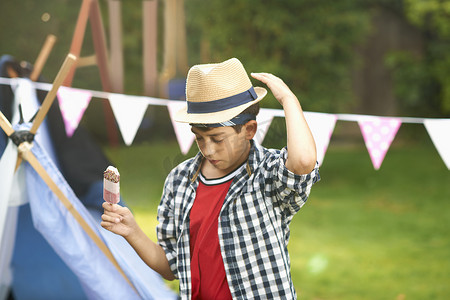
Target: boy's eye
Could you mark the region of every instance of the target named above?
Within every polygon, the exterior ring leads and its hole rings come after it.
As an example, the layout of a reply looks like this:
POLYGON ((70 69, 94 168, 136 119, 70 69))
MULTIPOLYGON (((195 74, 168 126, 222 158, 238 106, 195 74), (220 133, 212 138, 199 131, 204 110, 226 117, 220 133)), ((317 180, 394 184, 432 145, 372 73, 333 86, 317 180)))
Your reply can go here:
POLYGON ((223 142, 224 139, 213 139, 211 140, 215 143, 219 143, 223 142))

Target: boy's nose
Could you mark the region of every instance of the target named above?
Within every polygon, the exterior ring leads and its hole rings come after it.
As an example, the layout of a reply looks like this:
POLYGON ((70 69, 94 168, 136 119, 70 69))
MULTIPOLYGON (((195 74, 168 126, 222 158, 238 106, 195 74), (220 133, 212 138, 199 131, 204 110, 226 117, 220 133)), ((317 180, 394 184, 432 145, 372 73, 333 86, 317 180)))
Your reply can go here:
POLYGON ((211 142, 207 142, 207 144, 206 142, 203 150, 203 153, 205 157, 210 157, 215 153, 215 149, 213 143, 211 142))

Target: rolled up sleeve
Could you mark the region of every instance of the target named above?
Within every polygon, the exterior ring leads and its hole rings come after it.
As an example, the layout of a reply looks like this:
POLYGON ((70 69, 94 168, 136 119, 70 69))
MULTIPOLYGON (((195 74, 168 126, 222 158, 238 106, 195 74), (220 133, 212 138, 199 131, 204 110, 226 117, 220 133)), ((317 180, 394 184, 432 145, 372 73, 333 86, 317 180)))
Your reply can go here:
POLYGON ((157 218, 159 222, 156 228, 158 243, 164 250, 171 270, 176 278, 178 278, 177 265, 176 243, 177 241, 177 229, 174 220, 175 220, 174 215, 172 202, 171 191, 170 181, 168 177, 165 184, 161 201, 158 207, 158 214, 157 218))
POLYGON ((287 151, 286 147, 281 150, 278 163, 277 162, 276 174, 275 187, 278 200, 283 203, 284 208, 288 210, 290 214, 294 214, 299 211, 302 206, 306 203, 310 193, 312 185, 320 180, 318 161, 314 168, 310 173, 301 175, 296 174, 290 171, 285 165, 287 157, 287 151))

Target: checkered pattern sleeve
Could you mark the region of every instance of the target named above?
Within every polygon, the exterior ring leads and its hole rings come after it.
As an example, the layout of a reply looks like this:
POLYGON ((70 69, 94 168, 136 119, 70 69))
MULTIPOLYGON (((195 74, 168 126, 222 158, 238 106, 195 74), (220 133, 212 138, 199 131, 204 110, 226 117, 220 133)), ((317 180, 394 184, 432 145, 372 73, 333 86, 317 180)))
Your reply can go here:
POLYGON ((175 220, 175 216, 173 198, 173 183, 174 171, 172 171, 166 179, 160 204, 158 207, 158 219, 159 223, 156 228, 158 241, 159 245, 164 249, 171 269, 177 279, 178 277, 177 266, 176 261, 177 257, 176 250, 177 234, 175 220))
POLYGON ((277 166, 274 171, 276 171, 274 183, 274 187, 278 201, 280 201, 284 212, 287 215, 293 215, 300 210, 300 209, 306 202, 309 196, 313 184, 320 180, 319 167, 317 161, 315 168, 308 174, 299 175, 292 172, 285 166, 288 152, 286 147, 281 150, 278 160, 282 160, 277 162, 277 166))

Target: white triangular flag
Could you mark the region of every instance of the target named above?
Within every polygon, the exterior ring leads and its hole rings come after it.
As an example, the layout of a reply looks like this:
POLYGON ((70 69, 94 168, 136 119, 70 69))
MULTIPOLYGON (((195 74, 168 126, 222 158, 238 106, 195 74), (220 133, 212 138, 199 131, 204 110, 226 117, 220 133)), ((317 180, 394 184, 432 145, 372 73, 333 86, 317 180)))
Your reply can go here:
POLYGON ((92 97, 92 93, 90 91, 77 89, 61 86, 57 92, 58 101, 60 109, 63 119, 67 136, 71 137, 78 126, 89 103, 92 97))
POLYGON ((364 140, 374 167, 377 171, 379 169, 390 146, 401 124, 401 119, 397 118, 390 118, 374 116, 361 116, 358 121, 364 140))
POLYGON ((326 152, 337 120, 337 115, 332 114, 309 112, 304 112, 304 115, 310 129, 314 138, 316 144, 317 158, 319 165, 321 165, 323 161, 326 152))
POLYGON ((168 101, 168 109, 171 120, 176 136, 181 151, 184 155, 188 153, 195 139, 195 135, 191 132, 191 127, 188 123, 176 122, 174 118, 175 113, 187 105, 185 101, 168 101))
POLYGON ((272 109, 264 109, 262 108, 256 118, 258 126, 257 131, 254 138, 255 140, 258 144, 262 144, 263 141, 265 137, 273 119, 274 115, 274 110, 272 109))
POLYGON ((109 99, 111 106, 120 130, 124 141, 126 145, 131 145, 134 139, 138 129, 141 123, 145 113, 148 106, 148 101, 146 101, 145 97, 137 96, 131 96, 120 94, 110 94, 109 99))
POLYGON ((424 119, 424 125, 434 144, 439 154, 449 170, 450 170, 450 119, 424 119))

